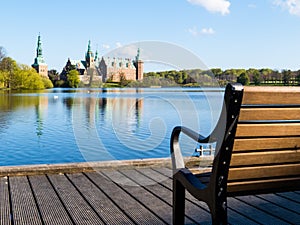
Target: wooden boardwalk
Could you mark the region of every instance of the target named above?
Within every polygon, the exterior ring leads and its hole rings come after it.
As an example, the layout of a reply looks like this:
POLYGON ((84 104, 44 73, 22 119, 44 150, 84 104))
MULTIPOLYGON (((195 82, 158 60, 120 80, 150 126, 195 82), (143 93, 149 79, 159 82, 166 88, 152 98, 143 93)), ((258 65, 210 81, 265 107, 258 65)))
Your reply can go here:
MULTIPOLYGON (((101 170, 101 172, 93 172, 62 174, 19 176, 0 177, 0 225, 20 225, 51 224, 55 225, 72 224, 87 224, 91 225, 106 224, 172 224, 172 187, 171 170, 166 168, 139 168, 141 169, 111 170, 101 170)), ((300 224, 300 192, 288 192, 284 193, 237 197, 228 199, 228 215, 230 224, 300 224)), ((210 224, 210 215, 206 206, 187 194, 186 209, 186 224, 210 224)))

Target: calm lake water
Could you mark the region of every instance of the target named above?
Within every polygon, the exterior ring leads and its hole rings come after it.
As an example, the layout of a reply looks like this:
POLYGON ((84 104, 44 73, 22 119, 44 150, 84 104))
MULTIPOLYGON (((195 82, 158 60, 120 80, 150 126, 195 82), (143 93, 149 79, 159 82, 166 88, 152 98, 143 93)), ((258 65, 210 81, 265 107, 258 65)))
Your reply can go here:
MULTIPOLYGON (((0 165, 15 165, 38 164, 95 161, 152 158, 169 157, 169 145, 170 137, 173 127, 180 125, 184 125, 201 132, 202 134, 207 135, 215 125, 221 109, 223 92, 218 89, 187 89, 175 88, 157 89, 145 88, 143 89, 54 89, 37 92, 24 92, 20 93, 0 91, 0 165)), ((191 155, 196 147, 195 143, 184 137, 181 141, 184 154, 191 155)))

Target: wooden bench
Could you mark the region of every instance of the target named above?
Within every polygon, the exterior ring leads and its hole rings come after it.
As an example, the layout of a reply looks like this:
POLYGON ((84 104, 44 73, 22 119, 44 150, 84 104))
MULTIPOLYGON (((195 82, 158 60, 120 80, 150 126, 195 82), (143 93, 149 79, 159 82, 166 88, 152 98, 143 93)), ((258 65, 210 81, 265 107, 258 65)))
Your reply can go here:
POLYGON ((300 87, 244 87, 238 84, 228 84, 224 96, 224 102, 220 118, 215 128, 208 137, 204 137, 200 134, 185 127, 175 127, 171 136, 171 150, 173 169, 173 224, 184 224, 185 189, 198 199, 207 203, 211 213, 213 224, 227 224, 227 196, 231 196, 288 191, 300 190, 300 87), (185 164, 180 149, 179 136, 181 132, 199 143, 211 143, 216 142, 216 149, 211 172, 195 174, 185 164))

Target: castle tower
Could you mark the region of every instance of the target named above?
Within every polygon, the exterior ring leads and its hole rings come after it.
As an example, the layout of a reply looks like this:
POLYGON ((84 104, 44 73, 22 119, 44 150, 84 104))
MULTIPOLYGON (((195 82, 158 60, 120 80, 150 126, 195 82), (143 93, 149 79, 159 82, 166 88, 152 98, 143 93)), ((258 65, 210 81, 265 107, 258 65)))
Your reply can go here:
POLYGON ((94 56, 92 52, 90 44, 91 44, 89 39, 88 45, 88 49, 86 53, 86 64, 87 68, 91 67, 94 63, 94 56))
POLYGON ((36 56, 32 65, 32 66, 39 74, 43 76, 48 77, 48 67, 44 60, 42 53, 41 42, 40 34, 39 34, 37 43, 36 56))
POLYGON ((136 80, 143 80, 144 63, 140 58, 140 49, 138 48, 136 57, 134 65, 135 65, 136 69, 136 80))

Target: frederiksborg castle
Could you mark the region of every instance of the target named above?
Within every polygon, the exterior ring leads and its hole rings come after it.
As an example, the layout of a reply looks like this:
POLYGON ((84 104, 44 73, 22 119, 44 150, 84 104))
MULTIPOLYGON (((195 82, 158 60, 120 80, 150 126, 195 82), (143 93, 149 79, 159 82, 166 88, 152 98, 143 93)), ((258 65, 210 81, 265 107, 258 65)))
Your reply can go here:
MULTIPOLYGON (((92 81, 100 81, 105 82, 108 80, 115 82, 119 82, 121 79, 132 80, 143 80, 143 62, 140 58, 140 49, 137 50, 137 54, 134 59, 125 58, 107 57, 99 57, 97 50, 95 55, 91 49, 91 44, 89 40, 87 50, 85 54, 85 59, 81 60, 73 60, 69 58, 66 64, 61 73, 61 77, 65 76, 69 68, 75 68, 79 72, 80 76, 80 80, 85 83, 89 83, 92 81)), ((38 73, 46 77, 48 73, 48 67, 43 58, 41 44, 41 39, 39 34, 37 45, 37 54, 32 67, 36 69, 38 73)))

